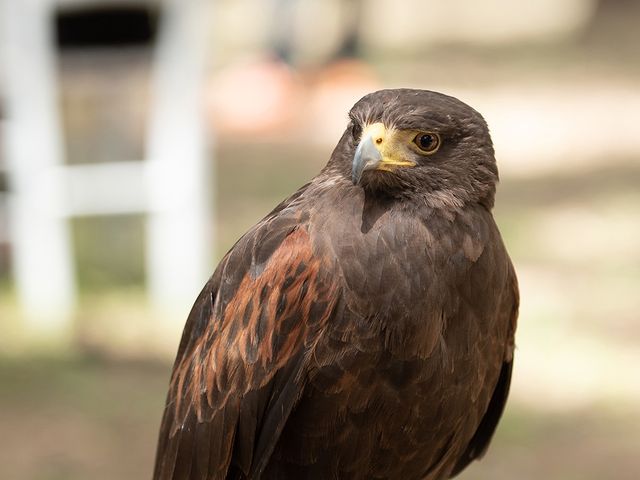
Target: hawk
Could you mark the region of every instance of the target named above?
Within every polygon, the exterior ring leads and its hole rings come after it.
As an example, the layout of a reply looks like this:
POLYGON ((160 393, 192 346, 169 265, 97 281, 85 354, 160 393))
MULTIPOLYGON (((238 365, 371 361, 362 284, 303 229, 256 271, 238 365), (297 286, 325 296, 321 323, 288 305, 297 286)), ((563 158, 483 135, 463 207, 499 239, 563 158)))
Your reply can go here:
POLYGON ((402 89, 373 92, 359 100, 349 113, 350 122, 323 170, 254 226, 227 252, 190 311, 178 351, 161 426, 154 475, 154 480, 267 479, 444 479, 453 477, 486 451, 506 402, 511 378, 518 300, 516 275, 492 215, 498 173, 488 127, 479 113, 458 99, 431 91, 402 89))

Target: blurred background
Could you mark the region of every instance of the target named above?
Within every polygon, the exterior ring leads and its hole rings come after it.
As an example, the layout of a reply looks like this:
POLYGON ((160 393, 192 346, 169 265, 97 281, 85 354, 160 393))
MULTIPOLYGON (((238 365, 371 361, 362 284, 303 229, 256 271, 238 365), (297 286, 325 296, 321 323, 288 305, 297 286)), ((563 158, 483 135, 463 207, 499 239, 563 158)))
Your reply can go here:
POLYGON ((442 91, 469 103, 483 114, 491 127, 501 173, 495 214, 520 278, 522 299, 514 382, 507 410, 488 455, 459 477, 469 479, 635 479, 640 477, 640 134, 640 2, 625 0, 508 1, 274 0, 172 0, 162 1, 0 0, 0 477, 13 480, 149 478, 171 365, 190 304, 222 255, 244 231, 322 168, 347 121, 347 110, 365 93, 385 87, 413 87, 442 91))

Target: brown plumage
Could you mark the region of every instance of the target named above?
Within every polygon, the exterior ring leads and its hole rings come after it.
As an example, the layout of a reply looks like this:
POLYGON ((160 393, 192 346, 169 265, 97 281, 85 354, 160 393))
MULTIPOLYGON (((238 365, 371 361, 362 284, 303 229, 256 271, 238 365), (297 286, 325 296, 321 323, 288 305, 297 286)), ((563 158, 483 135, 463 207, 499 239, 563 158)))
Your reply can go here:
POLYGON ((497 177, 493 148, 484 120, 478 113, 457 99, 433 92, 414 90, 385 90, 365 96, 350 110, 351 121, 325 168, 242 237, 221 262, 199 296, 189 316, 176 359, 160 433, 154 480, 256 479, 444 479, 452 477, 485 452, 503 410, 510 383, 518 302, 517 279, 491 214, 497 177))

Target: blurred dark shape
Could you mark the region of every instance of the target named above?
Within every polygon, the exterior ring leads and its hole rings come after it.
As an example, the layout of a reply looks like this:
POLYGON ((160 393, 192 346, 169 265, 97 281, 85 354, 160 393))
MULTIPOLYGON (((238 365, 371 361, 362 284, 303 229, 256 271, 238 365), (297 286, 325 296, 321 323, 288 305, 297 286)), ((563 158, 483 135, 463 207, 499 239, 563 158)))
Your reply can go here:
MULTIPOLYGON (((299 0, 273 0, 270 5, 269 20, 270 32, 261 58, 250 62, 233 62, 218 74, 212 85, 211 102, 210 107, 217 131, 223 134, 238 134, 247 133, 272 135, 277 132, 290 134, 306 123, 304 118, 310 105, 318 103, 328 105, 326 101, 316 99, 326 93, 342 105, 351 103, 369 92, 379 88, 377 76, 368 63, 362 59, 361 27, 365 20, 364 10, 367 4, 364 0, 346 0, 334 4, 337 41, 332 48, 315 58, 310 59, 305 51, 308 47, 296 32, 300 23, 299 11, 305 2, 299 0), (260 91, 253 89, 255 84, 261 85, 260 91)), ((316 112, 316 118, 324 115, 320 112, 316 112)), ((325 118, 321 123, 332 123, 325 118)))
POLYGON ((135 4, 119 3, 102 3, 57 9, 55 20, 56 44, 61 51, 59 65, 62 111, 65 139, 66 163, 73 164, 107 162, 118 160, 134 161, 143 159, 144 153, 143 139, 146 126, 148 79, 150 74, 151 52, 155 42, 161 16, 158 6, 151 3, 135 2, 135 4))
MULTIPOLYGON (((3 137, 0 133, 0 284, 4 283, 9 281, 10 257, 8 233, 8 222, 6 205, 6 201, 9 190, 8 176, 6 169, 6 161, 4 157, 4 152, 3 137)), ((5 117, 4 107, 2 101, 2 97, 0 94, 0 127, 5 117)))
POLYGON ((122 4, 118 5, 99 4, 80 8, 63 8, 57 11, 55 20, 56 42, 59 48, 63 49, 82 48, 99 48, 122 47, 149 45, 155 40, 159 21, 159 10, 151 4, 133 5, 122 4))
POLYGON ((619 55, 619 50, 623 52, 627 49, 637 49, 638 30, 636 26, 640 15, 640 3, 635 0, 598 0, 594 12, 584 30, 582 39, 589 41, 591 45, 608 48, 615 42, 615 48, 611 53, 619 55))
MULTIPOLYGON (((290 65, 295 64, 296 46, 292 33, 295 29, 296 20, 294 12, 301 0, 275 0, 272 15, 272 29, 271 48, 278 60, 290 65)), ((335 49, 330 53, 328 62, 337 61, 343 58, 358 58, 361 54, 359 28, 362 21, 363 0, 345 0, 339 7, 343 17, 340 41, 335 49)))
POLYGON ((604 11, 616 10, 616 11, 629 13, 629 11, 634 9, 634 7, 637 7, 637 0, 598 0, 596 10, 595 17, 598 17, 599 14, 604 11))

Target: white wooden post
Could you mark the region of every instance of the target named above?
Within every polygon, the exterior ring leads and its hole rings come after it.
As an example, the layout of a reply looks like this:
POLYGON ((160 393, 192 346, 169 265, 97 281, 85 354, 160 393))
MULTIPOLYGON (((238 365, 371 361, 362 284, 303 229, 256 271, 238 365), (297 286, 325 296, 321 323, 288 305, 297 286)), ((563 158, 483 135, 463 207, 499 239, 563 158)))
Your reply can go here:
POLYGON ((202 107, 202 98, 205 61, 207 5, 206 0, 165 0, 153 74, 151 123, 148 136, 147 151, 149 174, 149 197, 151 213, 148 219, 147 252, 150 291, 154 304, 168 311, 168 318, 177 318, 180 325, 187 310, 212 269, 211 261, 212 243, 211 203, 206 186, 211 178, 211 169, 207 160, 202 107))
POLYGON ((68 229, 63 214, 63 193, 52 172, 64 159, 58 105, 51 2, 39 0, 4 0, 0 29, 0 35, 5 44, 5 96, 8 121, 6 123, 6 155, 11 192, 8 199, 9 219, 9 232, 13 251, 12 261, 17 289, 29 328, 44 333, 64 334, 68 329, 75 298, 73 267, 68 229))
POLYGON ((64 165, 56 83, 55 46, 52 29, 54 0, 0 0, 0 37, 6 44, 5 80, 7 109, 6 138, 8 170, 11 192, 9 196, 9 231, 18 294, 30 326, 44 334, 68 332, 76 296, 68 218, 74 216, 142 212, 148 214, 147 235, 147 274, 152 302, 176 328, 182 325, 188 308, 211 271, 213 217, 208 187, 212 179, 202 112, 209 2, 205 0, 168 0, 164 2, 152 73, 152 99, 145 161, 115 161, 101 164, 64 165))

